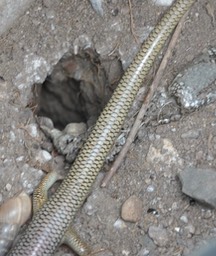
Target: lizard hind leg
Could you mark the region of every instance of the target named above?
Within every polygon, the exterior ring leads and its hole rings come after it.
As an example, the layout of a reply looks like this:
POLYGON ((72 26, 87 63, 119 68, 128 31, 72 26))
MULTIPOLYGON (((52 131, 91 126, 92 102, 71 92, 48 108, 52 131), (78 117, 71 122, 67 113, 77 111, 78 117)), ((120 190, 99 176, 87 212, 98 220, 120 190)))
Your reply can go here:
MULTIPOLYGON (((56 171, 52 171, 45 176, 37 188, 34 192, 33 197, 33 213, 36 214, 36 213, 43 205, 47 200, 48 198, 48 191, 56 181, 61 180, 65 178, 56 171)), ((71 227, 69 227, 69 228, 62 239, 62 240, 61 244, 65 244, 67 245, 75 252, 80 256, 85 256, 90 255, 91 250, 89 246, 79 237, 75 230, 71 227)))

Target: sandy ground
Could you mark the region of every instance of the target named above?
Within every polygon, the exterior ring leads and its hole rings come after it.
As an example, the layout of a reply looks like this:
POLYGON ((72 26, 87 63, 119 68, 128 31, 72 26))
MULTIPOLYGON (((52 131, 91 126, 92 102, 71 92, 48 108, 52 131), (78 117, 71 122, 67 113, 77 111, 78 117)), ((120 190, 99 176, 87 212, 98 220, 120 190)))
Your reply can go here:
MULTIPOLYGON (((118 80, 135 55, 143 41, 167 7, 157 6, 151 1, 132 0, 133 27, 138 43, 135 40, 131 32, 130 14, 128 1, 104 1, 102 17, 94 11, 88 1, 60 1, 38 0, 17 22, 12 28, 0 37, 1 52, 0 57, 0 104, 1 108, 0 119, 1 142, 0 149, 0 202, 4 201, 23 189, 31 194, 44 174, 46 162, 58 156, 49 141, 39 129, 34 117, 35 109, 35 85, 41 85, 64 54, 69 57, 83 48, 90 47, 97 53, 97 60, 105 70, 110 86, 118 80), (105 63, 115 63, 114 68, 106 68, 105 63)), ((153 107, 148 112, 146 121, 140 130, 123 164, 107 188, 101 189, 99 185, 104 175, 104 169, 99 175, 91 194, 75 219, 75 226, 81 235, 94 249, 103 248, 109 249, 115 255, 153 255, 187 255, 199 245, 216 236, 216 220, 215 211, 192 200, 181 192, 181 184, 176 174, 189 166, 215 168, 215 135, 216 103, 205 104, 194 111, 182 111, 180 120, 161 125, 156 117, 162 114, 154 100, 153 107), (121 220, 121 206, 133 194, 140 199, 142 206, 141 216, 135 224, 121 220), (149 231, 157 227, 158 238, 152 239, 149 231)), ((172 57, 163 76, 156 99, 166 92, 174 77, 189 65, 204 51, 211 46, 216 46, 215 17, 216 2, 212 0, 204 1, 198 0, 189 13, 172 57)), ((62 255, 74 255, 64 246, 58 253, 62 255)), ((176 108, 183 108, 176 103, 176 108)))

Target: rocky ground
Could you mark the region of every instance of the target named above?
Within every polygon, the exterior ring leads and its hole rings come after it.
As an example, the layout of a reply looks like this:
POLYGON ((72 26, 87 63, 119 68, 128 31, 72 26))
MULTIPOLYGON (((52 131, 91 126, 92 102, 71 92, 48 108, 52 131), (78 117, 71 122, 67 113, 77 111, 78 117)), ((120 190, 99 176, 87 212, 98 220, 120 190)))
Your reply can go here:
MULTIPOLYGON (((198 0, 189 12, 174 52, 163 75, 159 88, 151 104, 138 134, 118 172, 106 188, 101 188, 100 183, 122 145, 133 121, 133 112, 128 117, 122 133, 107 160, 106 165, 99 175, 90 195, 78 213, 74 224, 81 236, 96 250, 102 248, 108 249, 105 255, 145 256, 174 255, 189 255, 197 248, 216 236, 215 196, 216 172, 215 151, 216 129, 216 94, 215 73, 216 35, 215 28, 216 2, 212 0, 204 1, 198 0)), ((83 131, 92 126, 101 110, 111 95, 118 81, 138 50, 141 44, 164 12, 168 1, 131 1, 131 10, 128 1, 105 1, 100 5, 101 1, 63 1, 37 0, 0 37, 1 52, 0 57, 0 129, 1 133, 0 158, 0 199, 1 203, 23 190, 31 194, 43 176, 52 169, 66 169, 73 160, 85 137, 85 133, 76 139, 77 134, 71 135, 71 127, 64 129, 67 124, 73 122, 83 122, 83 131), (46 120, 45 135, 40 129, 45 124, 34 115, 47 116, 54 122, 46 120)), ((75 255, 63 246, 58 250, 57 255, 75 255)), ((145 83, 151 81, 156 66, 145 83)), ((140 100, 134 105, 133 111, 137 111, 140 100)))

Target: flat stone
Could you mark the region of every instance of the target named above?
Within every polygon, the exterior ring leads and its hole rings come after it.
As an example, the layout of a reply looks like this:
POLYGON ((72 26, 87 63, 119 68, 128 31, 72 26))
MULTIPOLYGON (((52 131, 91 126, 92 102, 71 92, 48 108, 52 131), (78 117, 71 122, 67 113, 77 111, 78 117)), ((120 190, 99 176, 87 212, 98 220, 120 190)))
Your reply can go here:
POLYGON ((181 138, 186 139, 197 139, 199 137, 200 133, 200 131, 198 130, 191 130, 187 131, 187 132, 182 134, 181 137, 181 138))
POLYGON ((178 174, 180 180, 182 184, 182 192, 198 201, 211 207, 216 208, 216 170, 210 169, 201 169, 193 167, 187 167, 186 169, 178 174))
POLYGON ((214 60, 216 50, 213 46, 208 52, 206 51, 194 59, 192 63, 179 73, 167 90, 171 93, 170 94, 177 98, 177 100, 183 109, 190 111, 196 109, 205 104, 208 104, 216 100, 216 93, 215 86, 212 86, 216 78, 216 63, 214 60))
POLYGON ((161 247, 163 247, 167 245, 169 241, 168 234, 166 230, 167 229, 163 229, 165 228, 158 226, 160 227, 154 226, 150 226, 148 232, 149 237, 152 238, 153 242, 157 245, 161 247))
POLYGON ((142 202, 137 196, 133 195, 127 199, 122 206, 121 212, 121 216, 123 220, 131 222, 137 222, 141 219, 142 213, 142 202))

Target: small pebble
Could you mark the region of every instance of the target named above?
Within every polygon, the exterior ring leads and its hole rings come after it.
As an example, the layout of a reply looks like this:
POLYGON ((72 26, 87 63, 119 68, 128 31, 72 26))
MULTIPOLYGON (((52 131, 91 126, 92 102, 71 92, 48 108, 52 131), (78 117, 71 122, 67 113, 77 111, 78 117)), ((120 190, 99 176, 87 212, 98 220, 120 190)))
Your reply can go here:
POLYGON ((37 120, 41 128, 42 127, 46 127, 50 129, 53 129, 54 127, 53 121, 49 118, 47 117, 38 117, 37 120))
POLYGON ((203 209, 201 213, 202 218, 204 219, 208 219, 212 217, 212 211, 211 210, 207 210, 203 209))
POLYGON ((130 254, 130 251, 126 250, 122 250, 122 255, 127 256, 131 255, 130 254))
POLYGON ((169 239, 168 234, 166 230, 166 229, 163 228, 159 226, 160 227, 154 226, 150 226, 148 232, 149 237, 152 238, 153 242, 157 245, 161 247, 162 247, 166 246, 169 242, 169 239))
POLYGON ((30 184, 27 184, 27 188, 30 190, 34 188, 33 187, 32 184, 28 183, 30 184))
POLYGON ((121 217, 126 221, 133 222, 137 222, 141 219, 142 213, 142 202, 137 196, 133 195, 130 197, 123 203, 121 211, 121 217))
POLYGON ((9 134, 10 138, 10 141, 14 142, 16 138, 15 133, 12 131, 11 130, 9 134))
POLYGON ((180 218, 181 221, 185 223, 188 223, 188 219, 186 215, 182 215, 180 218))
POLYGON ((44 141, 41 146, 41 148, 49 152, 50 154, 53 150, 53 144, 49 141, 44 141))
POLYGON ((83 210, 84 208, 85 213, 89 216, 91 216, 97 212, 97 209, 93 207, 93 205, 87 201, 84 205, 83 210))
POLYGON ((8 185, 7 183, 5 187, 8 192, 10 191, 12 187, 11 184, 8 183, 8 185))
POLYGON ((151 192, 149 193, 154 192, 155 188, 153 185, 149 185, 147 188, 147 192, 151 192))
POLYGON ((178 208, 178 203, 177 202, 173 202, 172 206, 172 210, 178 210, 179 206, 178 208))
POLYGON ((127 226, 123 220, 119 219, 117 219, 114 224, 113 226, 118 229, 123 229, 127 227, 127 226))
POLYGON ((85 123, 81 122, 82 123, 69 123, 65 128, 63 131, 65 133, 69 135, 72 135, 76 137, 86 132, 87 131, 87 127, 85 123))
POLYGON ((32 136, 34 138, 39 136, 38 128, 37 124, 30 124, 26 126, 26 128, 30 136, 32 136))
POLYGON ((40 150, 35 158, 36 160, 37 161, 42 164, 46 163, 47 162, 52 159, 52 157, 50 153, 48 151, 44 150, 40 150))
POLYGON ((150 253, 150 251, 145 248, 141 250, 137 255, 138 256, 148 256, 150 253))
POLYGON ((16 161, 19 162, 23 161, 24 157, 25 156, 20 156, 16 158, 16 161))
POLYGON ((195 234, 196 229, 195 228, 192 224, 190 224, 186 226, 185 229, 186 233, 190 236, 188 237, 191 237, 191 235, 195 234))
POLYGON ((7 158, 5 159, 4 159, 3 163, 6 164, 11 162, 11 160, 7 158))
POLYGON ((175 227, 174 229, 178 234, 180 231, 180 227, 175 227))

